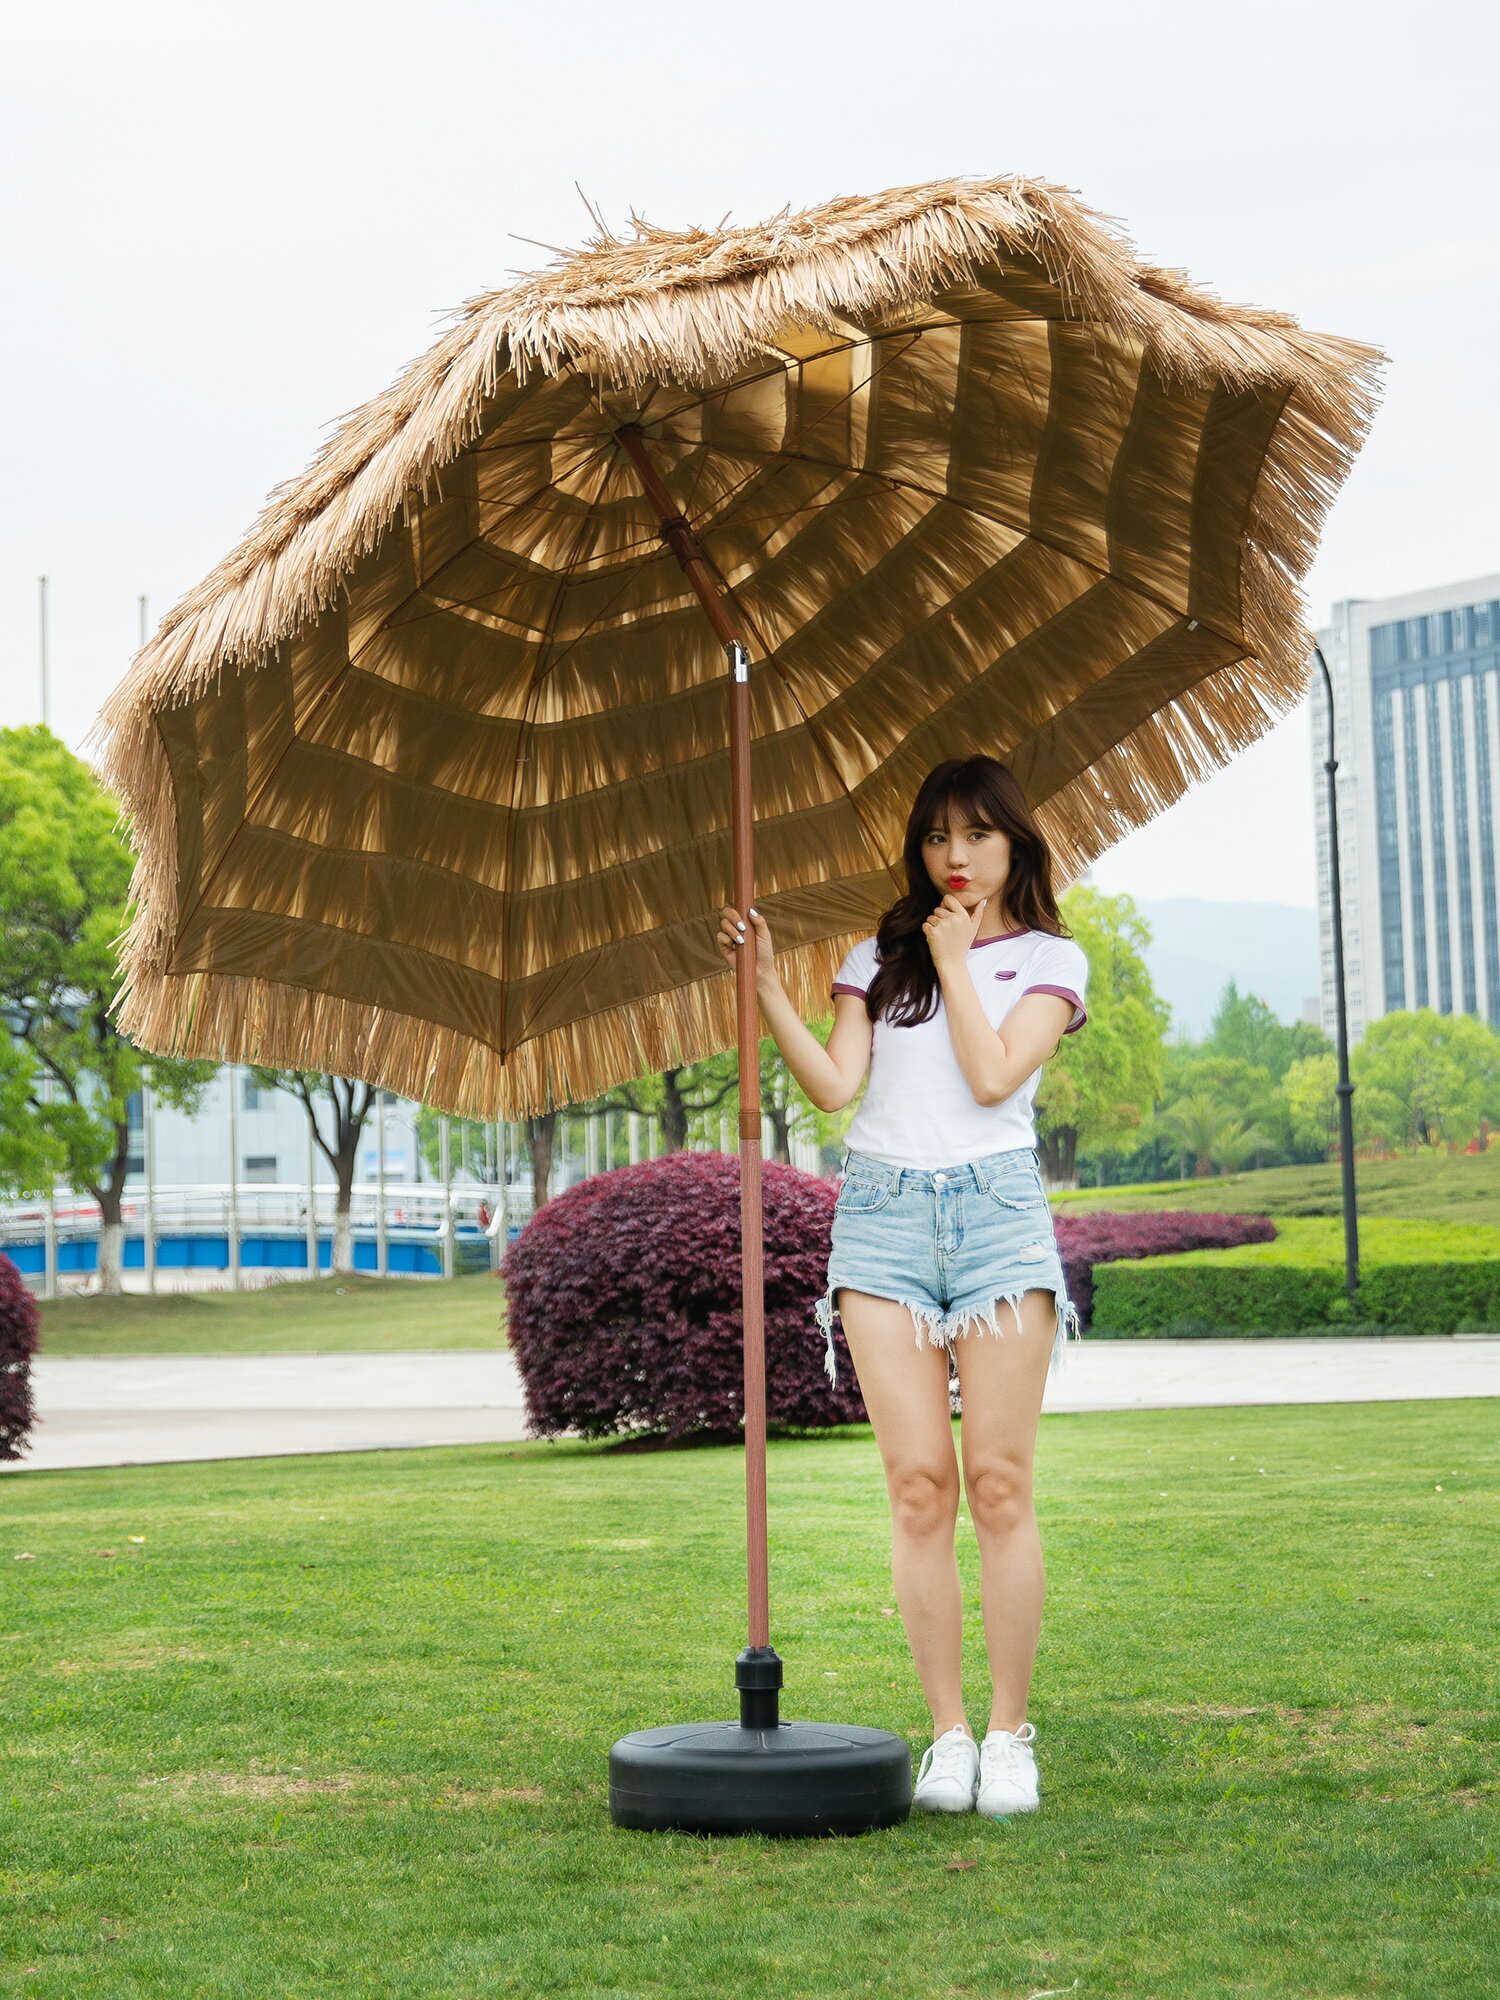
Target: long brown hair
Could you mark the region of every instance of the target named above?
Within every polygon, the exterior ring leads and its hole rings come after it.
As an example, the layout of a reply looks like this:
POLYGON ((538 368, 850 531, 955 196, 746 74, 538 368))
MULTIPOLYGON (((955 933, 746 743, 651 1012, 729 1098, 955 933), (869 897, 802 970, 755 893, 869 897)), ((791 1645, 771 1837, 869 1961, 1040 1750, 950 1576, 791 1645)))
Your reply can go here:
POLYGON ((882 915, 876 935, 879 968, 866 996, 866 1011, 872 1021, 884 1011, 895 1026, 913 1026, 929 1020, 937 1010, 938 978, 922 924, 943 899, 926 868, 923 843, 930 830, 955 818, 962 825, 979 825, 1007 834, 1011 844, 1010 869, 1003 891, 1004 914, 1018 927, 1066 937, 1053 889, 1051 856, 1021 788, 1010 769, 990 755, 978 754, 939 763, 923 779, 906 824, 903 851, 908 891, 882 915))

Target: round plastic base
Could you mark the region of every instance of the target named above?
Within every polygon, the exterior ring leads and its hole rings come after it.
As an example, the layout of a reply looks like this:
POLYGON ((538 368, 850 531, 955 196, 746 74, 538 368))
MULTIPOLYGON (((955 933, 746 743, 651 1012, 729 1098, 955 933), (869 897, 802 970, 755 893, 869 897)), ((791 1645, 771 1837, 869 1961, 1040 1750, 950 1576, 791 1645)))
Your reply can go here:
POLYGON ((609 1760, 610 1810, 616 1825, 639 1830, 737 1834, 750 1832, 798 1836, 861 1833, 902 1823, 910 1814, 912 1790, 911 1754, 905 1739, 886 1731, 846 1724, 778 1723, 767 1728, 720 1722, 679 1724, 630 1733, 613 1744, 609 1760))

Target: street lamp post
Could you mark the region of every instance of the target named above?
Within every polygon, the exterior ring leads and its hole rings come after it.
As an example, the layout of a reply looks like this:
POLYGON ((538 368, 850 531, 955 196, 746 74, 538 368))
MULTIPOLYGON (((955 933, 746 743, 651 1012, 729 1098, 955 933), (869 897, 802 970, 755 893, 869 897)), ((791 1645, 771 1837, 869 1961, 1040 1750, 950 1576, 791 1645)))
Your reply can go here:
POLYGON ((1312 648, 1322 676, 1327 704, 1327 754, 1324 765, 1328 806, 1331 920, 1333 937, 1338 1079, 1337 1090, 1339 1118, 1347 1298, 1352 1310, 1355 1304, 1359 1281, 1359 1254, 1352 1107, 1353 1085, 1350 1079, 1346 981, 1342 915, 1341 868, 1336 777, 1337 771, 1334 694, 1331 675, 1320 645, 1312 648))

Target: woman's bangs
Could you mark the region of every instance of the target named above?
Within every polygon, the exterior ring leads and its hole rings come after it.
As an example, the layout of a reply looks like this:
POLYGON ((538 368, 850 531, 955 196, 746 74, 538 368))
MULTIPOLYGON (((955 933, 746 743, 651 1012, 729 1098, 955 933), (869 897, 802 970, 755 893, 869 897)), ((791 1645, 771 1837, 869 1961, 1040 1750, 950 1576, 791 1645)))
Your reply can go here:
POLYGON ((939 804, 935 817, 936 823, 952 826, 955 822, 962 828, 977 827, 993 832, 1005 831, 996 821, 991 804, 982 793, 962 786, 955 786, 939 804))

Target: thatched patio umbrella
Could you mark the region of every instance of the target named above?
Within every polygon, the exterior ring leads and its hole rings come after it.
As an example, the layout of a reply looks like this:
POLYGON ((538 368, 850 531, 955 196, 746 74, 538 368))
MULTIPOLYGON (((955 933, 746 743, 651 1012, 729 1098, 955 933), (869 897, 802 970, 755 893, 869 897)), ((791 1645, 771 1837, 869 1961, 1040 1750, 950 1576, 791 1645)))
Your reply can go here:
POLYGON ((340 428, 307 473, 279 491, 250 535, 168 618, 105 710, 107 761, 141 853, 122 1024, 149 1048, 354 1074, 464 1115, 517 1117, 739 1042, 752 1654, 767 1654, 756 1001, 748 953, 731 981, 714 940, 719 905, 747 906, 753 895, 780 944, 780 974, 805 1014, 823 1011, 833 968, 899 889, 901 829, 913 789, 932 762, 983 747, 1013 767, 1066 868, 1076 869, 1264 731, 1303 692, 1307 656, 1297 584, 1372 407, 1374 350, 1205 296, 1178 273, 1151 268, 1065 191, 1032 181, 956 181, 838 202, 752 228, 608 239, 468 306, 431 352, 340 428))

